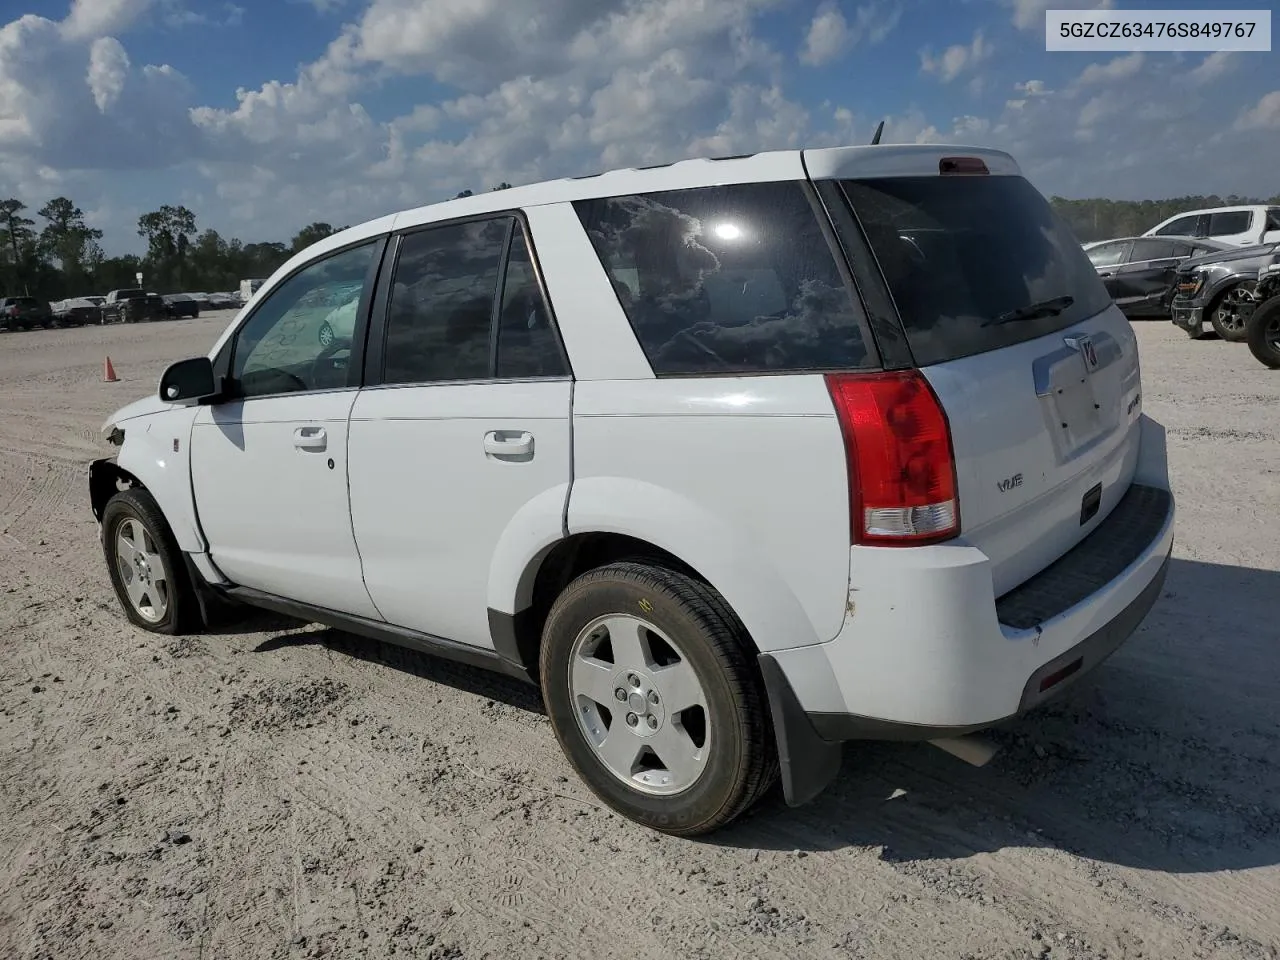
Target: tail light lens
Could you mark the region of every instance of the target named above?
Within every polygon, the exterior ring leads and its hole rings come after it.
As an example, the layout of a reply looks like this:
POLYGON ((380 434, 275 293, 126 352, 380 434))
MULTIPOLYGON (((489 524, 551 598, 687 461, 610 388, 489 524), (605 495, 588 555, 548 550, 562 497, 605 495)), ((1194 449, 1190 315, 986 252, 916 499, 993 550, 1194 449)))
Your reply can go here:
POLYGON ((948 422, 936 395, 918 370, 872 374, 828 375, 827 380, 845 440, 850 493, 852 543, 884 545, 918 545, 956 537, 960 528, 954 456, 948 422))

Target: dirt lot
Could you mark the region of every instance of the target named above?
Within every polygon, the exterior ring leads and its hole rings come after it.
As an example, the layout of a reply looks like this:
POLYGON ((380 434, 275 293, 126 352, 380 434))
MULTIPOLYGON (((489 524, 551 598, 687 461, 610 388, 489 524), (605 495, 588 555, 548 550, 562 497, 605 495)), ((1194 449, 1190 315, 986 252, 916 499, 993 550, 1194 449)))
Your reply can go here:
POLYGON ((0 956, 7 958, 510 957, 769 958, 1276 958, 1280 942, 1280 442, 1280 381, 1238 345, 1190 341, 1166 323, 1141 324, 1147 411, 1167 425, 1180 516, 1176 557, 1163 598, 1133 640, 1067 699, 998 733, 1007 750, 980 771, 925 745, 850 745, 840 781, 813 806, 789 811, 776 795, 736 826, 704 843, 663 838, 600 810, 561 758, 536 696, 512 682, 312 627, 256 618, 223 635, 166 640, 129 627, 109 590, 84 484, 85 461, 106 449, 97 428, 113 409, 152 389, 165 362, 205 351, 226 322, 222 314, 188 322, 0 334, 0 956), (107 352, 123 382, 100 382, 107 352))

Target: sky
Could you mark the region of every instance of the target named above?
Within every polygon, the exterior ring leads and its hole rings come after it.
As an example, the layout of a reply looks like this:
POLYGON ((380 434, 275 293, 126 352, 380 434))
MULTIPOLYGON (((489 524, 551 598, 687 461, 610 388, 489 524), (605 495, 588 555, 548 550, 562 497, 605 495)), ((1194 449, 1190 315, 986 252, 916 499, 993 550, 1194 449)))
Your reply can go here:
MULTIPOLYGON (((198 224, 247 241, 286 240, 309 221, 350 224, 472 190, 700 156, 867 142, 882 119, 885 142, 932 142, 992 146, 1011 151, 1033 183, 1047 195, 1143 200, 1204 193, 1270 196, 1280 193, 1280 53, 1046 53, 1044 9, 1115 5, 1088 0, 0 0, 0 199, 15 195, 35 210, 51 197, 67 195, 84 210, 109 255, 141 251, 136 218, 166 203, 189 206, 198 224)), ((1271 6, 1206 0, 1121 0, 1127 8, 1271 6)))

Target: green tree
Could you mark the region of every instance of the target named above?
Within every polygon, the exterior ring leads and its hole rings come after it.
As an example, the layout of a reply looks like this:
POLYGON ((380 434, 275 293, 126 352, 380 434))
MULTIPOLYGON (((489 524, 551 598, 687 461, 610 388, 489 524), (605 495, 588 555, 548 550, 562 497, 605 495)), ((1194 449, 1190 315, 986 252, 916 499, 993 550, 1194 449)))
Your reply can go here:
POLYGON ((339 229, 326 222, 314 222, 301 229, 291 242, 291 253, 297 253, 317 242, 335 233, 339 229))
POLYGON ((185 277, 187 256, 191 237, 196 231, 194 214, 184 206, 162 205, 159 210, 142 215, 138 221, 138 235, 146 239, 148 243, 147 263, 159 284, 181 284, 185 277))
POLYGON ((512 184, 508 182, 504 181, 495 186, 489 189, 493 192, 512 188, 512 184))
POLYGON ((472 190, 467 189, 462 191, 455 195, 454 199, 460 199, 470 197, 474 195, 472 190))
POLYGON ((59 264, 67 284, 78 287, 102 258, 102 250, 98 243, 103 235, 101 230, 89 227, 84 223, 82 211, 67 197, 58 197, 45 204, 37 214, 48 222, 40 234, 39 244, 42 251, 59 264))
POLYGON ((7 235, 5 285, 15 291, 20 288, 27 293, 27 278, 30 272, 30 259, 35 247, 34 221, 21 215, 27 206, 19 200, 11 198, 0 202, 0 222, 7 235))

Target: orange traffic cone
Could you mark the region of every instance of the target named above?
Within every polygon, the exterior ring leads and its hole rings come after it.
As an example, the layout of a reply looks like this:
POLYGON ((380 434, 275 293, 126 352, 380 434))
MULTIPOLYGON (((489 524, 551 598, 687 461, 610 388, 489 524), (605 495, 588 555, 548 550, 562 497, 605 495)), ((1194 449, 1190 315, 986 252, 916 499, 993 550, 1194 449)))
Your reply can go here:
POLYGON ((110 359, 107 355, 104 364, 103 382, 117 382, 119 378, 117 377, 110 359))

